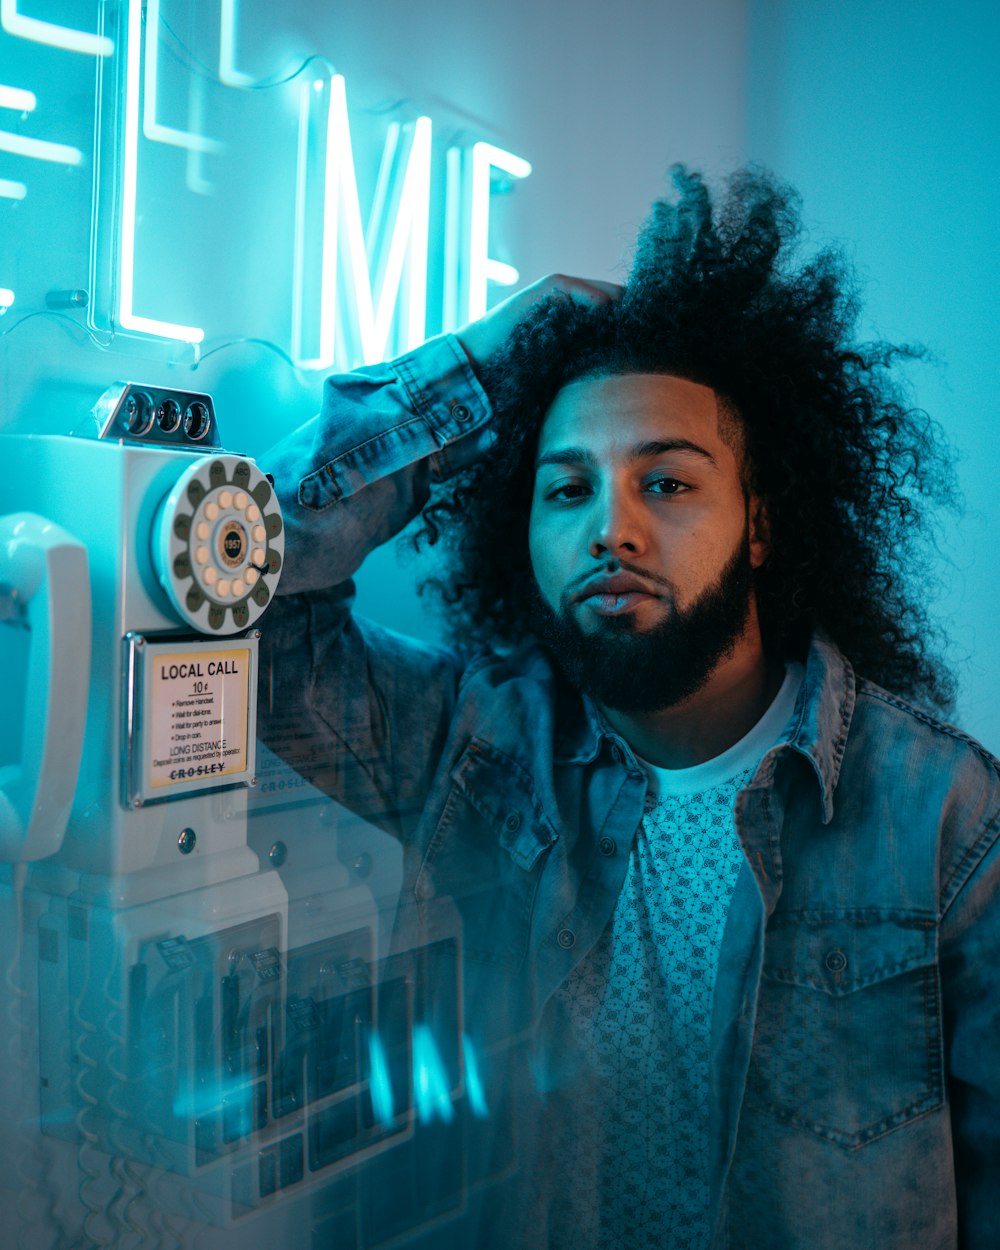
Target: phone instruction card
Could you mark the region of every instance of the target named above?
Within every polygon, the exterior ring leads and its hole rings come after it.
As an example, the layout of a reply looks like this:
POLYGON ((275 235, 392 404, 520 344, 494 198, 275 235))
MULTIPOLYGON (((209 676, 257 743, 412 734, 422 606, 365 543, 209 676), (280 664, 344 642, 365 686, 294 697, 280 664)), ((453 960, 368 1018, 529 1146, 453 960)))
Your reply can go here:
POLYGON ((247 637, 212 640, 154 642, 134 634, 127 636, 126 691, 126 720, 129 727, 126 800, 130 806, 216 786, 249 783, 254 775, 257 633, 247 637))

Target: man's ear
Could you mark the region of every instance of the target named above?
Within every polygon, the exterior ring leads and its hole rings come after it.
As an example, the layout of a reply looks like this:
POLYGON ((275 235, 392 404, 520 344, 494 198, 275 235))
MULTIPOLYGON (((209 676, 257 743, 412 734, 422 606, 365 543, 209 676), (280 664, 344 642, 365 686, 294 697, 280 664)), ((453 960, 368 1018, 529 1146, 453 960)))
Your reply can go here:
POLYGON ((748 526, 751 566, 756 570, 765 564, 771 552, 771 532, 769 516, 764 501, 756 496, 751 495, 748 500, 748 526))

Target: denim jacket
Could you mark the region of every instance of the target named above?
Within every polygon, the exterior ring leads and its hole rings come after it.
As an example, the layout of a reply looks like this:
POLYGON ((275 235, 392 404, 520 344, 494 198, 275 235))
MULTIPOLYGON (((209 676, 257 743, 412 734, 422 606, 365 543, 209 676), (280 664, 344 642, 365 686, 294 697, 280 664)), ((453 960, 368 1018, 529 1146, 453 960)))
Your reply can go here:
MULTIPOLYGON (((724 933, 715 991, 712 1044, 712 1212, 717 1250, 987 1250, 1000 1240, 1000 765, 977 742, 858 676, 828 638, 814 638, 794 717, 737 800, 734 817, 745 855, 724 933)), ((643 809, 646 777, 631 750, 584 697, 564 686, 541 648, 503 657, 428 646, 351 616, 352 576, 368 552, 400 531, 426 501, 433 485, 472 461, 489 441, 489 406, 458 342, 445 336, 401 359, 328 381, 321 414, 264 457, 285 514, 287 547, 281 594, 265 619, 260 714, 263 735, 315 784, 403 841, 406 869, 397 927, 410 943, 460 929, 467 1032, 489 1057, 532 1033, 551 994, 595 943, 611 916, 643 809)), ((456 1244, 542 1245, 493 1215, 480 1233, 456 1244)), ((533 1072, 544 1064, 544 1037, 533 1051, 533 1072)))

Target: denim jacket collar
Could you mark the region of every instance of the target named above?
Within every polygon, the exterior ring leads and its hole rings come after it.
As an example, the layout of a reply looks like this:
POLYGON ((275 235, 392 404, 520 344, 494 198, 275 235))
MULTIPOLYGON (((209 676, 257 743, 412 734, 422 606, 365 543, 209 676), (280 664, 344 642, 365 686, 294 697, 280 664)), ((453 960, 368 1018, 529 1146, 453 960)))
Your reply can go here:
MULTIPOLYGON (((819 787, 823 824, 828 824, 833 818, 833 796, 839 777, 856 697, 855 674, 851 666, 824 633, 817 632, 809 647, 804 678, 793 717, 783 738, 775 747, 776 752, 784 748, 801 754, 811 765, 819 787)), ((578 701, 574 713, 558 716, 554 757, 557 764, 589 765, 597 757, 603 739, 627 747, 606 723, 594 701, 585 694, 582 700, 583 716, 578 701)))
POLYGON ((594 763, 605 742, 615 758, 631 771, 641 770, 630 744, 608 723, 596 702, 587 694, 580 695, 574 691, 571 700, 561 700, 557 714, 553 757, 556 764, 586 766, 594 763))
POLYGON ((600 750, 601 740, 612 732, 603 720, 599 710, 589 695, 584 694, 582 698, 583 716, 579 715, 580 705, 578 701, 576 711, 558 717, 554 749, 554 760, 556 764, 578 765, 587 766, 595 760, 600 750))
POLYGON ((829 824, 834 814, 833 797, 839 778, 856 698, 856 682, 853 668, 825 634, 817 632, 812 639, 807 657, 805 674, 793 717, 786 734, 785 745, 805 757, 811 764, 819 786, 823 825, 829 824))

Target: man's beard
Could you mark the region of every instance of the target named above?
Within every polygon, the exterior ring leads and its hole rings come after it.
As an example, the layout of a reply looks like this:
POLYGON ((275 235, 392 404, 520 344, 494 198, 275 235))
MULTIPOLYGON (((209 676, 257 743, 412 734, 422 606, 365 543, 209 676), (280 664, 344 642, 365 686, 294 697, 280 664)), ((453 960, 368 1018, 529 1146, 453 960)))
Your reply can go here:
MULTIPOLYGON (((537 637, 550 649, 561 671, 573 685, 591 695, 599 704, 627 713, 651 712, 674 706, 702 688, 719 662, 731 654, 747 623, 753 579, 747 533, 715 581, 686 609, 673 608, 659 624, 646 631, 635 630, 633 613, 599 618, 592 632, 584 632, 565 604, 556 612, 543 599, 535 586, 532 620, 537 637)), ((639 566, 621 562, 620 567, 641 575, 645 571, 639 566)))

